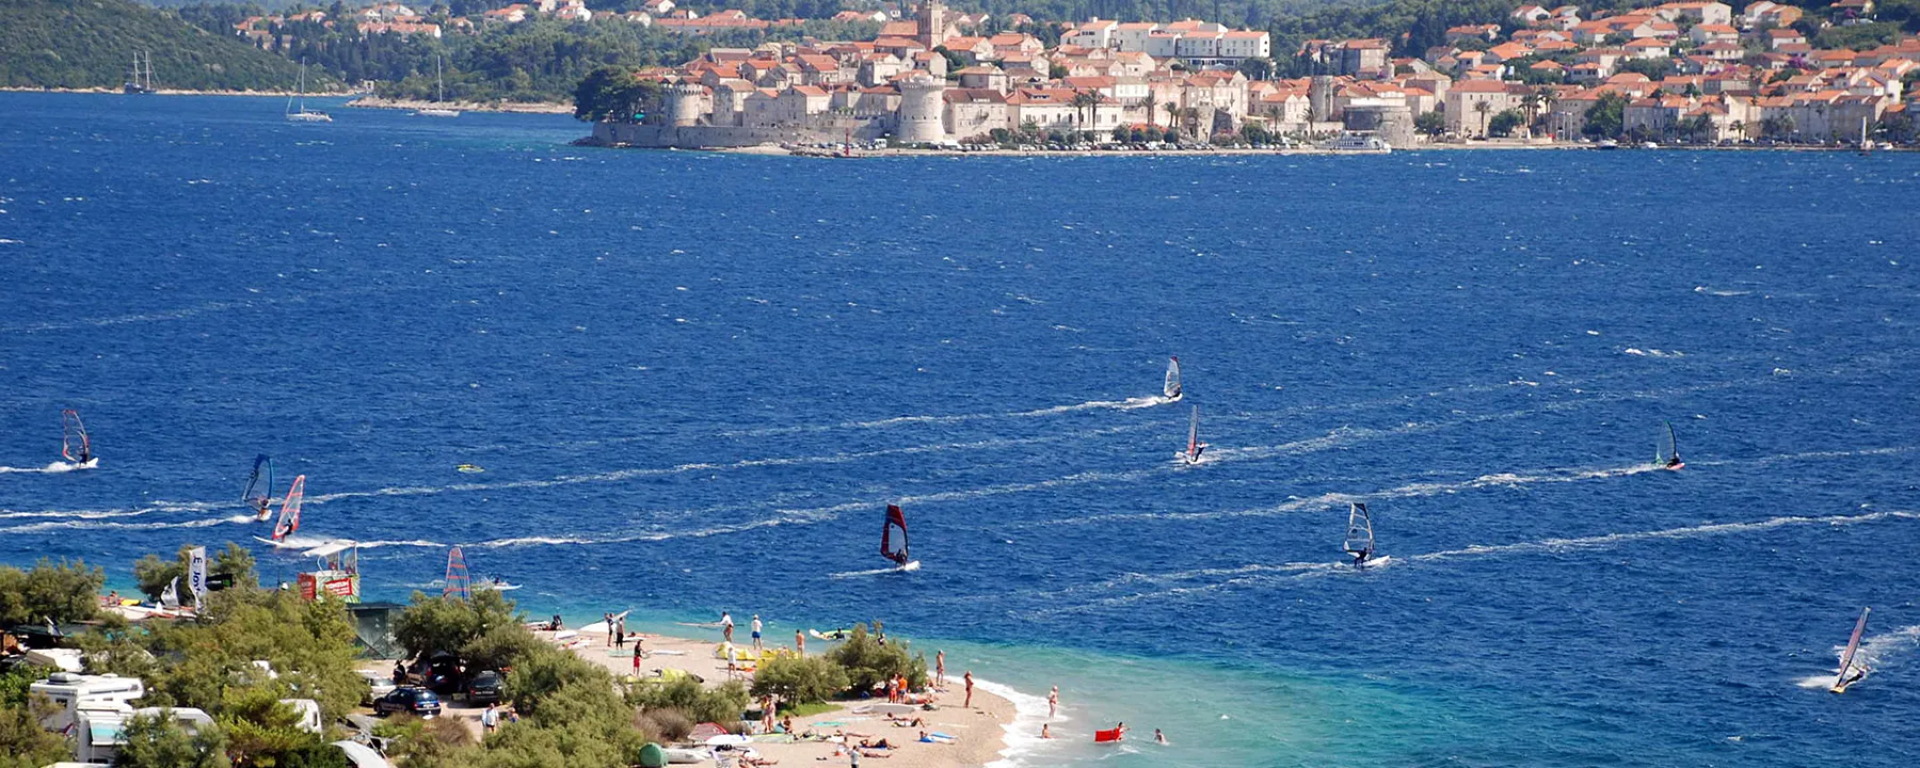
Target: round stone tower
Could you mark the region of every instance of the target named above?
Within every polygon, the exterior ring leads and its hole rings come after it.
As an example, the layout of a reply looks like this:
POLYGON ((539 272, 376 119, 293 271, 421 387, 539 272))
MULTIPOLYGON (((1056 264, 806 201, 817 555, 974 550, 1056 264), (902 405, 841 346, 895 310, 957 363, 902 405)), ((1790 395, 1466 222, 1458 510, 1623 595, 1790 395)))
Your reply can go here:
POLYGON ((1317 75, 1312 77, 1309 86, 1309 99, 1311 114, 1310 120, 1320 122, 1333 121, 1334 78, 1330 76, 1317 75))
POLYGON ((898 111, 899 123, 896 133, 896 140, 903 143, 938 143, 946 140, 946 132, 943 123, 945 81, 924 75, 917 75, 900 82, 903 97, 898 111))
POLYGON ((704 111, 702 102, 706 91, 702 85, 691 83, 680 83, 671 86, 668 93, 667 102, 668 118, 672 126, 693 126, 697 124, 704 111))

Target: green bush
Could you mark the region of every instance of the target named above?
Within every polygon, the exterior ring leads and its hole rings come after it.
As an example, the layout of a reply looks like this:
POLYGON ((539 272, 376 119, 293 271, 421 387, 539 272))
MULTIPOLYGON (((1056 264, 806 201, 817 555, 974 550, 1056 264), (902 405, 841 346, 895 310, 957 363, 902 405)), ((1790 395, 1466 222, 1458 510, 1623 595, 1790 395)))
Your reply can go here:
POLYGON ((524 715, 538 715, 548 699, 570 684, 585 684, 602 686, 611 691, 613 687, 611 675, 604 669, 563 650, 552 648, 542 648, 521 657, 507 676, 506 694, 516 710, 524 715))
POLYGON ((418 591, 413 593, 411 603, 394 622, 394 638, 410 656, 425 658, 438 651, 463 653, 471 642, 476 650, 490 655, 489 662, 502 660, 491 655, 522 651, 534 643, 512 639, 515 628, 525 635, 524 618, 516 614, 516 605, 496 590, 476 590, 469 600, 440 596, 430 597, 418 591))
POLYGON ((924 657, 917 660, 910 658, 906 643, 895 641, 883 646, 868 632, 865 624, 857 624, 850 635, 843 643, 826 654, 827 658, 843 668, 853 691, 857 693, 871 690, 897 675, 905 675, 913 687, 924 686, 926 681, 924 657))
POLYGON ((278 766, 292 753, 318 746, 321 742, 317 734, 308 733, 301 728, 301 715, 290 706, 280 702, 277 692, 266 688, 229 688, 226 692, 224 705, 217 721, 228 736, 226 754, 240 766, 278 766))
POLYGON ((62 735, 44 730, 38 721, 43 717, 51 715, 56 709, 44 696, 36 696, 32 706, 25 704, 23 684, 21 700, 0 702, 0 768, 40 768, 51 763, 67 759, 71 753, 62 735))
POLYGON ((0 625, 39 624, 49 619, 61 624, 95 619, 99 612, 98 598, 105 583, 104 570, 97 567, 89 569, 83 561, 68 562, 63 560, 57 564, 43 557, 32 569, 25 571, 9 566, 0 566, 0 625))
POLYGON ((226 741, 224 733, 216 726, 201 726, 198 731, 190 733, 170 717, 154 716, 138 716, 127 720, 124 732, 124 741, 115 764, 120 768, 231 768, 232 764, 225 753, 226 741))
POLYGON ((626 701, 649 715, 662 710, 675 710, 696 722, 714 722, 725 725, 738 721, 750 699, 747 687, 739 681, 729 681, 715 688, 707 689, 693 679, 684 677, 667 681, 650 680, 630 685, 627 690, 626 701))
POLYGON ((682 740, 690 734, 696 724, 692 719, 677 709, 663 708, 640 713, 635 717, 642 722, 636 723, 642 731, 651 731, 656 737, 656 741, 671 742, 682 740))
POLYGON ((750 693, 755 697, 774 695, 791 702, 819 702, 824 701, 846 690, 850 684, 848 675, 842 667, 829 659, 815 656, 802 658, 790 657, 776 657, 763 662, 754 676, 750 693))

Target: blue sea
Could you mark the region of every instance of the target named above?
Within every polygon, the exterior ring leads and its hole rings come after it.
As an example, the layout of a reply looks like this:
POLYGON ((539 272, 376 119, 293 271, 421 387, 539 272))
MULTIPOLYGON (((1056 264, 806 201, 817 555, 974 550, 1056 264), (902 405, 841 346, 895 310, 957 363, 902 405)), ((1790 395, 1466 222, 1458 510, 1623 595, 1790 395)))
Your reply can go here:
POLYGON ((0 561, 83 558, 128 584, 133 559, 188 544, 253 546, 269 580, 291 580, 308 559, 262 546, 239 498, 256 453, 307 479, 302 540, 358 539, 370 598, 438 591, 449 545, 462 545, 473 573, 508 578, 530 616, 631 609, 657 627, 762 615, 772 637, 877 618, 912 647, 1016 692, 1026 711, 1008 761, 1027 766, 1909 766, 1920 760, 1920 611, 1919 366, 1920 154, 1409 151, 1374 157, 907 158, 855 162, 571 147, 587 128, 565 117, 467 114, 450 121, 336 107, 332 125, 286 125, 278 99, 0 94, 0 561), (875 574, 884 504, 905 507, 919 572, 875 574), (1872 676, 1841 697, 1823 690, 1862 606, 1872 676), (1351 501, 1371 507, 1382 562, 1361 572, 1340 564, 1351 501), (98 469, 60 472, 61 408, 77 408, 91 430, 98 469), (1197 467, 1176 462, 1194 406, 1208 450, 1197 467), (1673 424, 1686 469, 1653 468, 1663 421, 1673 424), (1054 742, 1035 741, 1050 685, 1063 693, 1054 742), (1159 397, 1170 355, 1184 363, 1185 398, 1159 397), (1125 721, 1137 739, 1096 749, 1090 731, 1125 721), (1173 745, 1134 743, 1159 727, 1173 745))

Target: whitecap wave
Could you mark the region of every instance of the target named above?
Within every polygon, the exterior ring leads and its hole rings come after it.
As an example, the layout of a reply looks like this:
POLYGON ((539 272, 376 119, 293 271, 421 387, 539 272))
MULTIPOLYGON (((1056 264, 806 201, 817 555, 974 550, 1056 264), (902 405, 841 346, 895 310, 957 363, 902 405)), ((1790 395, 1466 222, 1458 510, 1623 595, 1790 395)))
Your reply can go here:
POLYGON ((1015 717, 1003 726, 1003 747, 996 760, 986 764, 986 768, 1017 768, 1025 764, 1022 760, 1054 744, 1039 737, 1041 725, 1047 722, 1048 703, 1045 697, 1023 693, 1009 686, 975 677, 975 686, 983 691, 1009 700, 1015 707, 1015 717))

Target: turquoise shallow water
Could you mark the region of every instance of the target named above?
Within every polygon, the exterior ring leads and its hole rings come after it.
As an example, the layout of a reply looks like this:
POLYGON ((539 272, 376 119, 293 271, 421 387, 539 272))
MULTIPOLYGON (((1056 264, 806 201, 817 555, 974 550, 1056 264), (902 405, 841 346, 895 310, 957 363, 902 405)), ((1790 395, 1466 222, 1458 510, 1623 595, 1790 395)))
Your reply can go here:
MULTIPOLYGON (((274 100, 0 94, 0 560, 82 556, 124 571, 143 552, 251 539, 238 498, 254 453, 309 477, 305 537, 363 540, 369 590, 396 599, 439 578, 447 545, 464 544, 475 572, 508 576, 534 616, 638 606, 664 624, 760 612, 778 631, 874 617, 1027 696, 1061 684, 1073 739, 1027 754, 1028 765, 1907 765, 1914 761, 1915 576, 1915 334, 1918 158, 1889 154, 1403 152, 1372 158, 914 159, 850 163, 570 148, 583 128, 563 118, 469 114, 448 122, 342 109, 331 126, 286 126, 274 100), (1841 698, 1805 686, 1830 668, 1860 606, 1871 604, 1873 678, 1841 698), (1387 564, 1359 575, 1337 566, 1347 500, 1371 504, 1387 564), (871 576, 884 503, 907 507, 920 572, 871 576), (103 466, 90 472, 53 472, 62 406, 86 414, 103 466), (1170 733, 1173 748, 1094 751, 1085 733, 1118 720, 1170 733), (1674 421, 1690 468, 1676 475, 1648 468, 1659 421, 1674 421), (1177 466, 1189 405, 1202 407, 1208 463, 1177 466), (1167 354, 1186 362, 1186 402, 1154 402, 1167 354)), ((290 578, 300 558, 262 552, 269 576, 290 578)))

